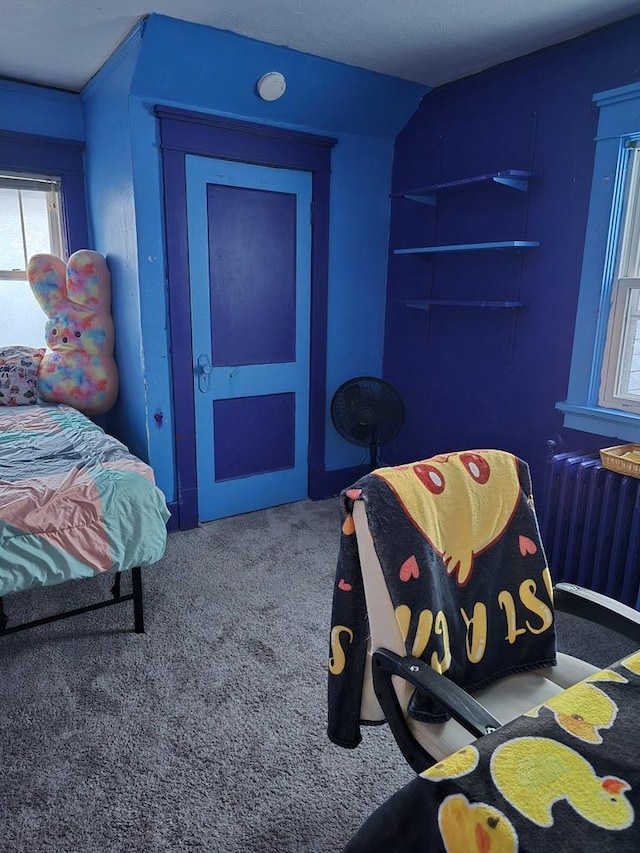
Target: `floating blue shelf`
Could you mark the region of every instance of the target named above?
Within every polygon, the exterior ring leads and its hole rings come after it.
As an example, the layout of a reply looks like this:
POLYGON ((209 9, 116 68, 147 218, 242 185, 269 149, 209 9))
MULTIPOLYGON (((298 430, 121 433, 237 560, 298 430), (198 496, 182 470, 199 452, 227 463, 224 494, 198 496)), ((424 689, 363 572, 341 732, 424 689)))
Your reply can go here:
POLYGON ((407 300, 403 303, 408 307, 423 310, 428 310, 433 307, 453 307, 468 308, 513 310, 525 307, 527 303, 519 301, 481 301, 459 300, 407 300))
POLYGON ((509 169, 473 177, 421 187, 401 193, 393 193, 392 197, 404 198, 424 204, 435 205, 437 194, 444 191, 465 189, 474 185, 495 182, 516 190, 524 192, 528 190, 530 180, 540 175, 527 171, 509 169))
POLYGON ((540 245, 539 241, 501 241, 497 242, 433 246, 412 248, 395 249, 393 254, 424 254, 445 253, 482 250, 515 249, 530 248, 538 247, 540 245))

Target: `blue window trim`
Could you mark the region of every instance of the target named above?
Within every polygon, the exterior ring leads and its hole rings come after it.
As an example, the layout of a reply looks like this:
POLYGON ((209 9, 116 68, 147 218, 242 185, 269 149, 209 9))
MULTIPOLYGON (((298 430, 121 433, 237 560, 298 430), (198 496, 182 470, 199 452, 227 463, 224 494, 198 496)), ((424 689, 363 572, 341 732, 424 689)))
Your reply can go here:
POLYGON ((621 200, 623 191, 622 158, 627 141, 640 138, 640 82, 593 95, 593 100, 600 110, 589 212, 588 217, 567 400, 555 405, 564 414, 564 427, 640 443, 640 415, 598 406, 598 396, 615 263, 615 253, 620 226, 621 200))
POLYGON ((84 175, 84 143, 78 141, 9 131, 0 131, 0 169, 16 172, 28 172, 59 177, 61 181, 62 199, 62 216, 63 234, 69 253, 89 246, 88 224, 84 175))

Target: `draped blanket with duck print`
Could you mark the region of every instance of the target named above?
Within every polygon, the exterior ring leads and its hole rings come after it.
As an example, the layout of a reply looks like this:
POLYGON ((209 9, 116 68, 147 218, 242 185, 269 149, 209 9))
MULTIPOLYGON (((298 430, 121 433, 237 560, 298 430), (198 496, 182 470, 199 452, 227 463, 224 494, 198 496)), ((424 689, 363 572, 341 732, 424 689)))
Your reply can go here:
MULTIPOLYGON (((369 628, 358 548, 352 515, 354 500, 363 501, 373 541, 408 654, 419 656, 459 685, 472 692, 508 674, 554 665, 556 651, 551 582, 531 496, 531 482, 527 464, 511 454, 496 450, 478 450, 441 455, 409 465, 379 469, 359 480, 341 495, 342 532, 334 590, 329 671, 329 737, 337 744, 351 748, 360 743, 360 710, 369 628)), ((447 719, 444 709, 415 694, 408 709, 412 717, 429 723, 447 719)))
POLYGON ((414 853, 425 851, 493 851, 503 853, 539 853, 543 851, 596 851, 600 853, 637 853, 640 815, 640 740, 637 735, 640 706, 640 653, 636 652, 577 683, 494 732, 461 749, 421 773, 379 807, 347 845, 342 853, 387 853, 392 850, 414 853))

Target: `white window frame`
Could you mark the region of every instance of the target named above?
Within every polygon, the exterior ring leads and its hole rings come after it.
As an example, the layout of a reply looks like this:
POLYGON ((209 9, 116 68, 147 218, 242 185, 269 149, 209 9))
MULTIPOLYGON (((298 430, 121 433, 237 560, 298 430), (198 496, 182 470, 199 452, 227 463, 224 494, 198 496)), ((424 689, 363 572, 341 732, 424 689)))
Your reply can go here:
POLYGON ((0 269, 0 280, 26 280, 27 276, 26 272, 28 263, 27 243, 22 201, 22 192, 27 191, 38 191, 46 193, 51 253, 66 260, 66 252, 64 246, 62 214, 60 209, 61 191, 61 179, 56 177, 2 172, 0 176, 0 189, 10 189, 18 192, 18 198, 24 267, 10 270, 0 269))
MULTIPOLYGON (((600 389, 599 404, 604 407, 617 408, 640 415, 640 394, 629 390, 625 391, 621 387, 624 377, 628 369, 626 362, 629 356, 625 353, 625 343, 627 339, 627 327, 630 311, 629 305, 634 289, 640 296, 640 278, 618 278, 615 283, 607 333, 602 373, 602 381, 600 389)), ((636 319, 640 321, 640 305, 635 310, 636 319)))
POLYGON ((620 263, 620 248, 627 232, 625 227, 631 220, 624 214, 630 209, 625 204, 628 185, 628 151, 640 138, 640 82, 594 95, 594 100, 600 111, 596 141, 592 184, 567 399, 556 406, 564 414, 564 427, 640 443, 640 406, 611 393, 615 389, 618 357, 616 347, 621 331, 629 284, 620 263))

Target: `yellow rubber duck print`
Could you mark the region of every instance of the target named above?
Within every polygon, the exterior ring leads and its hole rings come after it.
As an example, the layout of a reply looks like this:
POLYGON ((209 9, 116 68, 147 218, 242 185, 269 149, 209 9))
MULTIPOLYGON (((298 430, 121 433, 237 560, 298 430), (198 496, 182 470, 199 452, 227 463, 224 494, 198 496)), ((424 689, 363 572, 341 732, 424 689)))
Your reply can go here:
POLYGON ((492 806, 482 803, 470 804, 463 794, 455 794, 445 798, 438 811, 438 826, 447 853, 515 853, 518 849, 518 840, 514 827, 504 814, 492 806))
POLYGON ((593 683, 598 682, 605 682, 628 683, 628 679, 611 669, 604 669, 584 679, 585 682, 593 683))
MULTIPOLYGON (((494 450, 483 450, 442 455, 410 465, 379 469, 375 474, 389 484, 412 521, 442 558, 448 574, 455 576, 458 585, 464 586, 471 576, 475 556, 484 551, 500 537, 508 525, 516 509, 520 495, 516 457, 494 450)), ((537 552, 537 545, 526 538, 526 553, 531 554, 537 552)))
POLYGON ((527 714, 529 716, 538 716, 538 712, 541 707, 546 707, 553 713, 556 721, 562 729, 583 741, 593 743, 602 743, 601 729, 611 728, 618 712, 618 708, 615 702, 607 695, 592 684, 580 683, 552 697, 542 705, 527 714))
POLYGON ((494 783, 504 798, 527 818, 542 827, 553 826, 552 806, 558 801, 565 800, 582 818, 602 828, 613 830, 623 830, 633 824, 634 812, 624 792, 631 789, 626 781, 612 776, 598 777, 589 763, 573 749, 557 741, 540 737, 523 737, 511 740, 499 746, 491 756, 491 772, 494 783))
POLYGON ((622 663, 624 667, 636 675, 640 675, 640 652, 637 652, 625 659, 622 663))
POLYGON ((479 759, 479 754, 477 748, 472 745, 467 745, 421 773, 420 776, 433 781, 457 778, 466 775, 476 769, 479 759))

